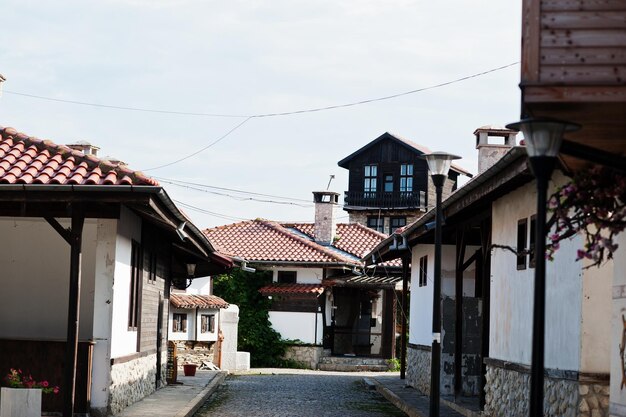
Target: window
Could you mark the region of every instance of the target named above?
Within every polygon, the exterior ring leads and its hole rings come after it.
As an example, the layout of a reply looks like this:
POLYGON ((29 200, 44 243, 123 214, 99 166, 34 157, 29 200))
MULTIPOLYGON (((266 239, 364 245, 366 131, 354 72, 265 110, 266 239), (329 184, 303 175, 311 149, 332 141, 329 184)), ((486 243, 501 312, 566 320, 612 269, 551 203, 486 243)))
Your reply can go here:
POLYGON ((277 279, 278 283, 287 284, 296 283, 297 273, 296 271, 278 271, 277 274, 277 279))
POLYGON ((213 314, 202 314, 201 317, 201 333, 213 333, 215 330, 215 315, 213 314))
POLYGON ((140 244, 133 240, 131 247, 131 270, 129 298, 129 303, 128 326, 129 330, 137 330, 139 319, 139 306, 141 286, 142 270, 141 259, 142 261, 142 253, 140 244))
POLYGON ((385 174, 384 177, 384 192, 393 192, 394 186, 394 182, 393 175, 391 174, 385 174))
POLYGON ((173 318, 172 331, 175 332, 186 332, 187 330, 187 314, 183 313, 173 313, 173 318))
POLYGON ((393 234, 396 229, 406 226, 406 218, 404 217, 392 217, 390 220, 390 234, 393 234))
POLYGON ((530 229, 529 233, 530 237, 529 242, 529 268, 535 268, 535 238, 536 216, 534 215, 530 217, 530 229))
POLYGON ((528 222, 527 219, 522 219, 518 221, 517 232, 517 247, 516 249, 518 254, 517 257, 517 269, 522 270, 526 269, 526 254, 525 252, 527 248, 526 241, 527 243, 527 226, 528 222))
POLYGON ((382 233, 384 232, 384 218, 380 217, 368 217, 367 222, 367 226, 372 229, 376 230, 382 233))
POLYGON ((365 165, 364 170, 364 198, 374 198, 377 190, 377 165, 365 165))
POLYGON ((420 258, 419 263, 420 266, 419 271, 419 287, 427 286, 427 256, 424 256, 420 258))
POLYGON ((400 193, 409 193, 413 191, 413 164, 402 164, 400 168, 400 193))

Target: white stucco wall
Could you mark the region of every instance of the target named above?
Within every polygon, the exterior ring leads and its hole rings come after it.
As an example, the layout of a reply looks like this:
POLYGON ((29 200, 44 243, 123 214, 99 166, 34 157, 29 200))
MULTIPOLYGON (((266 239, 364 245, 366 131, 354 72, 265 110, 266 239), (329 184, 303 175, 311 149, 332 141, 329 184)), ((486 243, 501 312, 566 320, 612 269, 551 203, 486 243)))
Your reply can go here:
POLYGON ((273 329, 280 333, 282 338, 287 339, 298 339, 304 343, 317 344, 322 344, 323 328, 323 319, 321 313, 293 312, 269 311, 269 318, 273 329))
POLYGON ((273 282, 277 282, 278 278, 278 271, 296 271, 297 273, 296 277, 297 283, 306 283, 317 284, 321 283, 323 276, 323 268, 294 268, 288 267, 278 266, 270 268, 273 272, 273 282))
MULTIPOLYGON (((432 324, 434 261, 434 245, 422 244, 412 247, 411 274, 411 284, 409 334, 409 343, 431 346, 432 342, 432 324), (427 286, 419 287, 419 261, 422 256, 427 256, 427 286)), ((455 266, 456 248, 452 245, 442 245, 442 265, 441 270, 442 282, 441 297, 455 297, 455 280, 456 270, 455 266)), ((475 265, 473 264, 464 272, 463 287, 463 296, 472 298, 475 294, 475 285, 474 281, 475 271, 475 265)), ((477 248, 469 245, 466 249, 466 260, 470 257, 477 248)))
POLYGON ((187 288, 185 292, 189 294, 211 295, 211 277, 200 277, 192 279, 191 285, 187 288))
POLYGON ((610 403, 611 415, 620 416, 626 416, 626 386, 622 387, 622 368, 625 362, 620 353, 620 347, 623 343, 623 336, 625 333, 626 325, 624 321, 626 318, 626 232, 621 232, 614 241, 620 246, 615 254, 612 285, 612 305, 610 351, 610 403))
MULTIPOLYGON (((70 246, 45 220, 38 218, 0 218, 0 225, 0 275, 2 283, 2 296, 3 300, 0 304, 0 338, 51 340, 65 340, 67 333, 67 315, 69 292, 69 276, 70 246)), ((79 338, 85 340, 92 338, 93 318, 93 297, 95 277, 95 241, 97 222, 89 219, 84 225, 83 238, 83 260, 81 272, 81 298, 79 338)), ((65 228, 69 225, 68 221, 62 219, 61 223, 65 228)))
POLYGON ((129 210, 122 207, 118 224, 115 257, 115 266, 113 291, 111 353, 112 359, 137 352, 137 332, 128 330, 128 318, 131 272, 131 248, 132 240, 141 243, 141 219, 129 210))
MULTIPOLYGON (((490 357, 517 363, 530 364, 531 354, 533 289, 535 268, 518 271, 516 265, 516 257, 513 253, 500 249, 494 249, 492 253, 491 282, 490 357)), ((577 248, 582 246, 578 237, 561 244, 561 248, 556 254, 553 262, 548 261, 546 267, 546 345, 545 367, 568 370, 580 370, 582 305, 582 264, 574 261, 577 248)), ((517 225, 519 219, 528 218, 536 212, 536 200, 535 183, 530 183, 506 195, 493 203, 492 232, 492 243, 517 247, 517 225)), ((553 178, 559 182, 564 181, 564 177, 556 172, 553 178)))

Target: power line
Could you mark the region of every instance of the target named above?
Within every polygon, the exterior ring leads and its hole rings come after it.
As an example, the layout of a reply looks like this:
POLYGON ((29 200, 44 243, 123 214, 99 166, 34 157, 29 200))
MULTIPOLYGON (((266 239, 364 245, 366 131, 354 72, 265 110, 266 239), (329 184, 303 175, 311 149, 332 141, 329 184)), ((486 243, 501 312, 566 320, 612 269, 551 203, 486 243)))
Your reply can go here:
POLYGON ((513 66, 519 64, 519 60, 512 63, 477 73, 434 85, 385 96, 341 104, 321 107, 282 112, 263 113, 250 115, 238 114, 212 113, 175 111, 127 106, 103 104, 83 101, 63 99, 13 91, 4 89, 4 93, 16 95, 43 100, 71 104, 122 110, 164 114, 209 117, 240 118, 246 118, 246 122, 249 118, 260 118, 284 116, 315 112, 355 106, 374 102, 387 100, 416 93, 446 86, 459 82, 482 76, 487 74, 505 69, 513 66))
POLYGON ((228 191, 240 193, 265 197, 277 198, 287 200, 309 203, 311 203, 311 200, 280 196, 268 194, 259 193, 236 189, 223 187, 213 186, 205 184, 185 181, 167 178, 156 176, 152 177, 162 182, 168 183, 173 185, 177 185, 176 183, 201 187, 220 190, 224 191, 228 191))
POLYGON ((301 207, 312 207, 314 204, 302 204, 293 202, 285 201, 280 201, 264 199, 260 199, 252 197, 242 197, 220 192, 213 191, 192 186, 188 185, 180 184, 174 182, 162 181, 172 185, 205 193, 217 195, 224 196, 240 201, 252 201, 277 204, 298 206, 301 207))
POLYGON ((199 207, 188 204, 178 200, 173 199, 173 201, 188 209, 199 212, 205 214, 231 221, 244 221, 248 219, 228 215, 214 212, 207 210, 203 209, 199 207))
POLYGON ((224 139, 251 119, 251 117, 249 117, 244 120, 232 128, 226 133, 208 145, 207 145, 188 155, 178 159, 172 162, 146 169, 141 170, 143 171, 149 171, 158 169, 170 166, 176 164, 192 157, 206 150, 215 145, 224 139))

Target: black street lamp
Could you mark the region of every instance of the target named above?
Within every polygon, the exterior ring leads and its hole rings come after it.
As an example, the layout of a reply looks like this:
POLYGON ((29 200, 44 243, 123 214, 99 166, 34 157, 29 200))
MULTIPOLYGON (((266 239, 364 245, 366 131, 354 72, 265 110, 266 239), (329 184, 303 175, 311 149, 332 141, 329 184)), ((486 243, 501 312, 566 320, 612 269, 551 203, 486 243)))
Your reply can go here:
POLYGON ((537 200, 537 207, 535 231, 535 272, 533 318, 532 343, 532 350, 529 416, 542 416, 544 400, 544 364, 545 342, 545 307, 546 301, 545 258, 547 195, 548 184, 555 166, 562 140, 563 133, 578 130, 580 126, 572 123, 549 119, 524 119, 519 122, 508 124, 507 128, 523 132, 531 169, 536 178, 537 200))
POLYGON ((443 217, 441 207, 443 186, 447 177, 452 160, 461 159, 457 156, 442 152, 432 152, 434 153, 424 155, 427 161, 431 176, 436 192, 435 248, 433 304, 432 331, 431 366, 430 407, 429 417, 439 417, 440 401, 440 373, 441 351, 441 263, 442 229, 443 217))

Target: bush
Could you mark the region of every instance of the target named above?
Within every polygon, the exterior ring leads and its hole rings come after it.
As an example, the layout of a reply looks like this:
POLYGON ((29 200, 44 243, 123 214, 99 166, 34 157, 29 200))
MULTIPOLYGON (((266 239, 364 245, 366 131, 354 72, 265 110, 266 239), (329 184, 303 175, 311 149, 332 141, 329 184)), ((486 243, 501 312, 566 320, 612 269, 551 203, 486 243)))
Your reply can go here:
POLYGON ((267 271, 259 271, 251 273, 235 269, 230 274, 217 276, 214 280, 214 294, 239 307, 238 342, 238 350, 250 352, 251 367, 279 367, 284 365, 284 356, 286 345, 281 339, 280 334, 271 328, 268 311, 271 301, 261 295, 258 290, 272 281, 272 273, 267 271))

